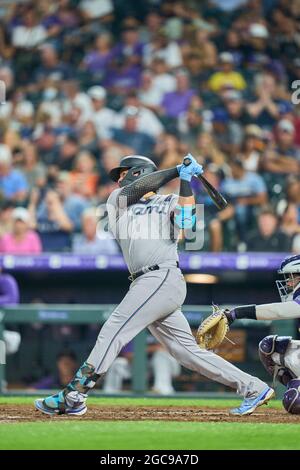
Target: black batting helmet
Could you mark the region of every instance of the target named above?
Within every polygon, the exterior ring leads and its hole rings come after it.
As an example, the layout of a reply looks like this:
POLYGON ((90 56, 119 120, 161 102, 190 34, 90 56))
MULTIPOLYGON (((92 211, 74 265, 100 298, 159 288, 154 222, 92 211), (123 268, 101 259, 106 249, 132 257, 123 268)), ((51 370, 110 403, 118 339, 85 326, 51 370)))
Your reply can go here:
POLYGON ((121 171, 128 170, 128 172, 125 177, 120 184, 120 186, 124 186, 129 184, 139 178, 143 176, 151 173, 157 170, 155 163, 147 157, 138 155, 124 157, 120 162, 120 166, 115 168, 111 170, 109 175, 112 180, 117 182, 120 176, 121 171))

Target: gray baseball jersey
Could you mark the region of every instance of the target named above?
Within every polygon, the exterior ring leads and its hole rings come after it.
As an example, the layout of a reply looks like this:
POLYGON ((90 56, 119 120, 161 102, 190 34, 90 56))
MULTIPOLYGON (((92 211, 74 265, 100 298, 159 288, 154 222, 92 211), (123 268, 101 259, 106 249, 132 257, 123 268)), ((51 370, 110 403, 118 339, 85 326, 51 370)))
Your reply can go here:
POLYGON ((107 202, 107 207, 109 222, 109 228, 120 245, 125 261, 131 273, 139 271, 141 268, 171 261, 175 264, 178 260, 177 247, 177 240, 174 239, 173 232, 173 225, 171 221, 171 214, 175 207, 178 201, 178 196, 174 194, 168 195, 161 195, 157 194, 147 199, 142 199, 137 203, 123 210, 118 210, 116 202, 121 189, 118 189, 112 192, 107 202))
POLYGON ((122 211, 117 209, 116 202, 120 190, 115 190, 108 200, 109 226, 121 246, 125 260, 131 272, 139 271, 143 267, 159 264, 159 270, 149 271, 135 279, 131 284, 127 294, 102 327, 96 343, 87 360, 94 367, 97 374, 101 375, 106 372, 124 346, 146 327, 180 364, 211 379, 233 388, 240 394, 253 397, 264 390, 267 386, 264 382, 242 371, 212 352, 199 348, 186 319, 181 310, 186 294, 186 284, 181 271, 177 266, 177 243, 170 238, 170 215, 178 199, 175 195, 166 196, 156 195, 147 200, 143 199, 122 211))

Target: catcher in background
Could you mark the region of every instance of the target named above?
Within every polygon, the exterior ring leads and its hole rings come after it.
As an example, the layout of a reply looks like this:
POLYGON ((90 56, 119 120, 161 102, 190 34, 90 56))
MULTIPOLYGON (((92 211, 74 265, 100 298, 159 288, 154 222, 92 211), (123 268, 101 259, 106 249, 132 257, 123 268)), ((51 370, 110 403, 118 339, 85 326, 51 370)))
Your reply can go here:
MULTIPOLYGON (((282 263, 278 272, 283 275, 285 279, 277 280, 276 284, 281 298, 281 302, 268 304, 239 306, 230 311, 214 308, 213 314, 204 320, 198 330, 196 339, 200 347, 208 349, 214 349, 223 341, 232 323, 237 319, 270 320, 300 319, 300 255, 287 257, 282 263)), ((289 413, 300 414, 300 341, 287 336, 268 335, 259 344, 259 354, 261 361, 274 380, 279 380, 287 389, 283 398, 283 406, 289 413)))

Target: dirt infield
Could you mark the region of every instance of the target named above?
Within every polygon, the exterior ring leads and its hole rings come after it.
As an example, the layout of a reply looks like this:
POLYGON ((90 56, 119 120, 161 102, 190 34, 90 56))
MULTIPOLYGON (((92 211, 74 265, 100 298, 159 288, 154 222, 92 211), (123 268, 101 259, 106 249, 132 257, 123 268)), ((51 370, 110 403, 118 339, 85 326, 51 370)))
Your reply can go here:
POLYGON ((95 406, 90 406, 86 415, 79 417, 67 417, 63 415, 51 417, 43 414, 37 411, 30 405, 20 405, 2 404, 0 407, 0 423, 31 422, 39 422, 51 419, 58 420, 75 419, 95 421, 142 421, 146 420, 165 421, 198 422, 228 422, 279 423, 300 423, 300 417, 296 415, 289 415, 283 410, 274 409, 263 407, 256 411, 253 415, 241 418, 228 416, 228 409, 221 408, 197 407, 179 407, 173 406, 165 407, 143 406, 145 407, 119 406, 109 406, 105 407, 95 406))

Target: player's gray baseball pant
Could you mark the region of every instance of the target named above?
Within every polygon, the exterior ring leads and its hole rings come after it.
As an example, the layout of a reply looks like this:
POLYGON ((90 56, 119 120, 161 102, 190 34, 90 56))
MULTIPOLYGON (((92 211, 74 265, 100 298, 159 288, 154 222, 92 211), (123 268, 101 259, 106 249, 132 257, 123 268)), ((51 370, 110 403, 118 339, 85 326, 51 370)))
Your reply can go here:
POLYGON ((179 363, 188 368, 196 371, 212 380, 216 381, 233 388, 241 395, 246 396, 262 392, 267 385, 255 377, 243 372, 231 364, 212 352, 200 349, 197 345, 187 321, 180 309, 186 295, 186 285, 180 269, 166 263, 160 270, 149 272, 136 279, 131 285, 127 294, 103 326, 100 332, 96 343, 87 361, 94 367, 97 374, 104 374, 118 355, 121 349, 141 331, 146 327, 167 348, 170 353, 179 363))

